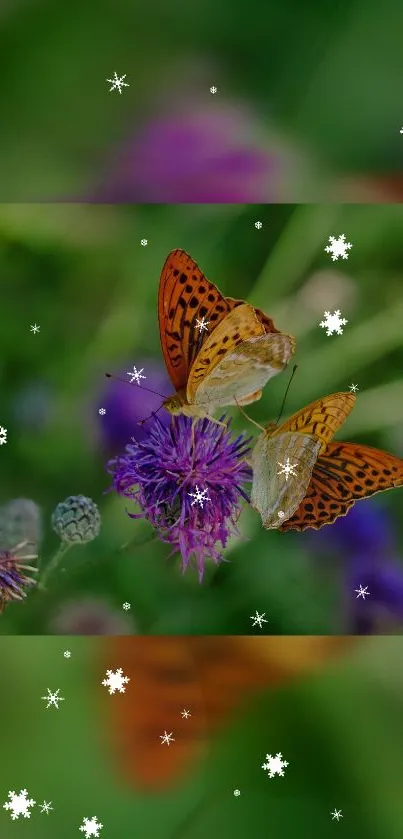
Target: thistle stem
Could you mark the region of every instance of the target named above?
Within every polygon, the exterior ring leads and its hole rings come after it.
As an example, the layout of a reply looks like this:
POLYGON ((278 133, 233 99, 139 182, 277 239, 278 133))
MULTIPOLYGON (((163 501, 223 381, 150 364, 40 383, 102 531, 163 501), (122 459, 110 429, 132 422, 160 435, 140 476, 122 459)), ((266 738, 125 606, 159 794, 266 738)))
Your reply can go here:
POLYGON ((61 543, 60 547, 45 568, 38 583, 38 589, 42 590, 42 592, 46 588, 45 584, 50 576, 55 570, 59 564, 62 558, 73 545, 70 543, 61 543))

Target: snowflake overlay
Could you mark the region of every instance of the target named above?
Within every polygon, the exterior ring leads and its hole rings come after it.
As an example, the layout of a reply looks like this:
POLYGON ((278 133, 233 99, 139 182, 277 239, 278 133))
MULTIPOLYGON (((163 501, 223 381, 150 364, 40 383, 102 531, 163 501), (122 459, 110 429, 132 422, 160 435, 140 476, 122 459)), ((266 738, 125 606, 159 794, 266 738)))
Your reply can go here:
POLYGON ((259 628, 262 628, 262 623, 267 622, 265 618, 265 613, 259 614, 257 610, 254 616, 250 616, 253 621, 252 627, 256 626, 254 625, 259 625, 259 628))
POLYGON ((124 602, 123 605, 123 609, 126 611, 131 609, 131 604, 128 602, 124 602))
POLYGON ((99 831, 103 828, 102 824, 98 822, 97 817, 93 816, 91 819, 86 816, 83 820, 83 824, 79 827, 80 831, 84 832, 86 839, 90 839, 90 837, 99 837, 99 831))
POLYGON ((289 475, 297 476, 295 471, 294 471, 298 464, 290 464, 288 456, 285 465, 278 461, 278 465, 282 468, 278 471, 277 475, 285 474, 286 483, 288 480, 289 475))
POLYGON ((3 445, 7 443, 7 429, 3 427, 0 424, 0 445, 3 445))
POLYGON ((204 501, 211 501, 207 494, 207 489, 200 491, 196 484, 195 490, 196 488, 196 493, 188 493, 188 495, 194 499, 191 503, 191 506, 194 506, 194 504, 199 504, 203 509, 204 501))
POLYGON ((49 814, 49 811, 54 809, 51 805, 52 802, 48 802, 44 801, 42 805, 38 805, 40 806, 40 812, 43 813, 49 814))
POLYGON ((217 87, 213 86, 211 86, 210 89, 210 93, 214 94, 217 93, 217 87))
POLYGON ((140 387, 140 379, 146 379, 146 377, 142 375, 141 375, 144 369, 145 368, 141 368, 138 372, 135 365, 133 365, 133 371, 131 372, 127 371, 127 375, 132 378, 130 378, 130 383, 136 382, 140 387))
POLYGON ((63 697, 58 697, 60 688, 53 693, 50 689, 46 689, 48 690, 48 694, 41 698, 47 702, 46 709, 53 705, 57 710, 59 707, 59 701, 65 701, 63 697))
POLYGON ((120 94, 122 93, 121 87, 126 86, 130 86, 122 80, 126 77, 127 74, 125 74, 121 77, 118 77, 116 72, 115 71, 113 79, 107 79, 107 82, 111 83, 112 87, 110 88, 110 92, 114 90, 114 89, 118 89, 120 94))
POLYGON ((120 693, 124 693, 126 689, 124 685, 130 681, 130 678, 126 676, 123 676, 123 670, 120 668, 114 672, 111 670, 106 671, 107 678, 102 681, 102 685, 108 687, 108 691, 110 695, 114 694, 117 689, 120 693))
POLYGON ((337 239, 332 236, 329 237, 329 241, 331 244, 324 248, 325 252, 332 254, 332 261, 336 261, 341 257, 344 259, 348 259, 348 252, 352 247, 352 243, 346 242, 346 238, 344 234, 341 234, 337 239))
POLYGON ((330 337, 333 333, 337 333, 339 335, 343 334, 343 330, 341 327, 347 324, 349 322, 345 318, 341 318, 341 311, 336 309, 332 316, 329 311, 325 311, 324 316, 324 320, 319 324, 322 328, 326 328, 326 335, 330 337))
POLYGON ((166 744, 169 746, 171 742, 174 742, 175 740, 172 735, 173 734, 172 732, 168 734, 165 729, 164 734, 165 735, 160 735, 161 743, 162 744, 166 744))
POLYGON ((368 586, 364 587, 360 584, 359 589, 355 590, 355 593, 357 593, 357 600, 360 596, 364 601, 366 597, 366 596, 370 596, 370 592, 368 590, 368 586))
POLYGON ((34 333, 35 334, 39 332, 40 330, 40 326, 36 325, 36 322, 35 324, 30 326, 30 331, 34 333))
POLYGON ((4 803, 3 807, 7 810, 11 810, 11 817, 14 821, 21 815, 29 819, 31 815, 29 808, 34 806, 37 803, 32 799, 27 798, 28 794, 27 790, 23 788, 18 795, 13 791, 9 791, 8 795, 10 800, 9 802, 4 803))
POLYGON ((206 321, 205 317, 200 318, 202 319, 196 319, 196 327, 198 328, 200 332, 204 331, 208 331, 207 327, 210 322, 206 321))
POLYGON ((335 810, 331 813, 332 817, 332 820, 336 819, 338 822, 340 818, 343 818, 342 811, 335 808, 335 810))
POLYGON ((254 226, 255 226, 256 229, 261 229, 263 225, 261 221, 256 221, 254 226))
POLYGON ((282 777, 285 775, 283 769, 289 765, 287 761, 282 761, 282 753, 277 753, 275 757, 274 757, 269 754, 266 755, 266 760, 267 762, 262 765, 263 769, 268 771, 269 778, 273 778, 276 774, 282 777))

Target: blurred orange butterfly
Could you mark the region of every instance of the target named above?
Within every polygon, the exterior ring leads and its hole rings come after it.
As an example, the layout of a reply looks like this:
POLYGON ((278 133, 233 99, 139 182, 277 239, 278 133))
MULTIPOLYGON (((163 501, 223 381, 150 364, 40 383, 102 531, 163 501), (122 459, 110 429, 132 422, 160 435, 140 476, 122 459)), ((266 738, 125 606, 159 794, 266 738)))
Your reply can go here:
POLYGON ((176 393, 164 401, 164 407, 172 414, 185 414, 192 417, 210 416, 216 408, 236 404, 245 405, 260 399, 263 387, 269 379, 284 369, 295 350, 295 338, 277 330, 272 320, 261 311, 243 301, 223 296, 213 284, 209 282, 190 256, 182 250, 176 249, 169 254, 163 267, 159 285, 158 306, 160 337, 165 363, 176 393))
POLYGON ((130 785, 151 792, 160 791, 180 780, 208 753, 212 735, 257 691, 282 684, 288 680, 311 671, 351 645, 351 639, 336 636, 288 637, 157 636, 133 637, 105 638, 105 667, 110 668, 121 667, 130 681, 116 703, 105 700, 105 713, 110 722, 102 731, 108 731, 108 739, 122 773, 130 785), (170 744, 162 744, 161 738, 165 731, 174 738, 170 744), (188 717, 181 716, 184 709, 190 713, 188 717))
POLYGON ((303 531, 308 528, 318 529, 327 524, 331 524, 340 516, 344 516, 356 501, 382 491, 403 485, 403 460, 393 455, 371 447, 353 443, 331 442, 333 435, 344 422, 355 404, 355 396, 348 392, 339 392, 317 400, 295 414, 278 428, 270 424, 258 440, 252 454, 253 481, 250 504, 261 514, 263 526, 268 529, 293 530, 303 531), (287 464, 292 470, 283 471, 287 464))

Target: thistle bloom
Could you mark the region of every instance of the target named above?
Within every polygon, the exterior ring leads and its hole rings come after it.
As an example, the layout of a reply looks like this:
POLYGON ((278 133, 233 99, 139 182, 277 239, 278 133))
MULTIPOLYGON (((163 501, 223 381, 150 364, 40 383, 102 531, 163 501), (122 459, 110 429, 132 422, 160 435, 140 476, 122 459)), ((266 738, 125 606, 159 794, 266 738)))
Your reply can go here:
POLYGON ((91 499, 81 495, 68 497, 65 501, 59 503, 52 514, 52 527, 59 536, 62 542, 71 544, 84 543, 91 541, 99 535, 101 520, 97 505, 91 499))
POLYGON ((148 436, 143 442, 135 441, 126 446, 126 454, 109 461, 108 470, 113 476, 113 489, 119 494, 137 501, 142 512, 128 515, 133 518, 145 518, 152 524, 162 541, 171 545, 174 552, 180 551, 184 572, 193 558, 198 569, 199 581, 202 581, 206 559, 211 558, 217 565, 222 559, 219 546, 225 547, 230 535, 238 533, 236 525, 240 512, 242 498, 247 499, 241 484, 251 480, 251 471, 244 460, 249 450, 244 434, 233 439, 228 429, 205 418, 195 423, 188 416, 172 417, 170 426, 166 428, 156 416, 147 424, 148 436))
POLYGON ((20 551, 28 545, 25 541, 15 546, 14 550, 0 550, 0 612, 2 612, 7 604, 14 600, 23 600, 26 596, 26 588, 35 584, 37 582, 23 572, 27 571, 36 572, 38 569, 25 563, 29 560, 37 559, 35 554, 29 554, 20 555, 20 551))

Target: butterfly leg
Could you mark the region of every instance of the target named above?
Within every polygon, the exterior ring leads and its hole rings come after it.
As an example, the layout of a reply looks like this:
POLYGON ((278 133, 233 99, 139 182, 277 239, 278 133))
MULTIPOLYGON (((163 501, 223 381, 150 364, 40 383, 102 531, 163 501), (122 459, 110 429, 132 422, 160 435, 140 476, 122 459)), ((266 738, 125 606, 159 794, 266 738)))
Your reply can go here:
POLYGON ((235 396, 234 395, 234 400, 240 412, 244 415, 247 420, 256 426, 259 430, 263 431, 266 429, 259 424, 250 417, 249 416, 242 407, 240 403, 237 400, 235 396))

